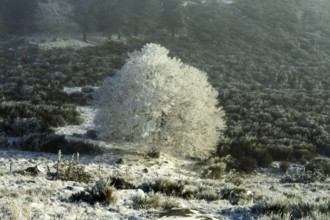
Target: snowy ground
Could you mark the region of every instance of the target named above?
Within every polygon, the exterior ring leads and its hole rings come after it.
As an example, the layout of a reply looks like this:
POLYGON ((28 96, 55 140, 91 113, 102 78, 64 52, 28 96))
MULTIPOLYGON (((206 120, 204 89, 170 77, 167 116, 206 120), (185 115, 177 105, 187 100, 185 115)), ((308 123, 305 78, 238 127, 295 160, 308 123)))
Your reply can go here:
MULTIPOLYGON (((47 180, 46 175, 46 166, 53 167, 56 163, 57 156, 53 154, 39 153, 31 153, 15 151, 8 151, 0 150, 0 204, 1 210, 0 219, 11 216, 15 219, 176 219, 241 219, 253 219, 249 212, 250 207, 259 196, 266 200, 272 200, 301 199, 306 202, 314 202, 327 200, 330 192, 329 182, 308 184, 279 184, 279 177, 275 175, 259 174, 248 176, 239 187, 245 189, 253 195, 250 200, 245 200, 234 206, 227 200, 208 201, 195 199, 188 200, 179 198, 173 198, 178 204, 178 208, 191 210, 192 214, 187 217, 180 216, 176 217, 165 217, 160 218, 161 210, 134 210, 132 203, 132 196, 137 195, 138 191, 134 189, 130 190, 117 190, 115 194, 117 198, 117 202, 111 205, 97 204, 93 206, 84 202, 78 203, 71 203, 67 200, 71 195, 84 189, 89 184, 57 180, 47 180), (36 166, 43 172, 37 176, 31 176, 18 174, 12 171, 24 169, 36 166)), ((161 178, 184 181, 188 182, 190 187, 206 187, 218 192, 225 188, 231 188, 236 187, 226 179, 218 180, 203 179, 190 167, 194 166, 192 161, 184 160, 163 155, 158 159, 149 159, 140 155, 116 153, 111 153, 94 157, 81 156, 81 162, 85 167, 86 171, 94 175, 95 180, 112 176, 122 176, 128 181, 137 185, 144 182, 149 182, 161 178), (114 162, 123 157, 124 163, 119 165, 114 162), (147 167, 148 173, 144 172, 147 167)), ((170 199, 163 195, 162 200, 170 199)))
MULTIPOLYGON (((207 189, 214 194, 220 194, 221 190, 235 188, 245 189, 247 193, 244 200, 240 200, 237 205, 231 204, 229 200, 221 199, 214 201, 208 201, 204 199, 185 199, 161 195, 161 201, 170 200, 176 201, 179 211, 166 211, 161 209, 139 210, 134 209, 132 197, 141 194, 141 191, 135 189, 125 190, 118 190, 114 193, 117 198, 116 203, 110 205, 100 204, 91 205, 84 202, 74 203, 67 201, 71 194, 84 190, 88 185, 93 186, 94 183, 87 184, 69 181, 55 180, 50 180, 46 178, 47 167, 54 168, 58 155, 45 153, 24 152, 13 150, 0 149, 0 219, 124 219, 257 219, 250 212, 251 206, 259 201, 280 200, 289 200, 293 199, 308 202, 319 203, 327 200, 330 193, 330 180, 320 183, 301 184, 295 183, 280 183, 281 174, 274 172, 261 171, 251 175, 244 175, 240 186, 235 186, 232 176, 228 176, 220 180, 214 180, 201 178, 200 171, 195 161, 163 154, 157 159, 153 159, 138 151, 124 150, 126 146, 118 146, 111 144, 102 143, 106 148, 105 154, 97 156, 80 156, 80 162, 88 173, 92 174, 95 181, 103 178, 119 176, 136 185, 160 179, 164 179, 187 182, 187 187, 193 189, 202 188, 207 189), (36 166, 41 172, 38 176, 25 175, 14 172, 36 166), (120 159, 124 162, 119 164, 115 163, 120 159), (180 216, 176 216, 175 212, 181 212, 180 216), (189 212, 184 216, 182 212, 189 212)), ((78 126, 69 126, 56 129, 56 133, 66 135, 69 139, 74 133, 83 134, 94 126, 93 119, 95 112, 91 107, 85 106, 78 109, 85 120, 83 124, 78 126)), ((67 155, 64 159, 71 159, 67 155)), ((66 89, 67 93, 72 90, 66 89)), ((129 147, 125 149, 133 149, 129 147)))

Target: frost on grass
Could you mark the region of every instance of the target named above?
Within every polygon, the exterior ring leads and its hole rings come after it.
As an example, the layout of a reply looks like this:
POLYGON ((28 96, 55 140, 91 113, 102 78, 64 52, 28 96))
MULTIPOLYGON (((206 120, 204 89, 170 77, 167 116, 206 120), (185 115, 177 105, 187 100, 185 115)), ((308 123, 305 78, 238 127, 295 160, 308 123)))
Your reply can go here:
POLYGON ((218 93, 208 82, 207 74, 191 66, 184 64, 178 59, 169 57, 168 50, 156 44, 146 44, 141 51, 136 51, 130 54, 126 64, 112 77, 107 78, 95 94, 95 106, 98 110, 95 121, 97 126, 99 137, 105 140, 121 142, 136 142, 148 147, 155 147, 159 149, 201 158, 206 157, 215 149, 222 131, 225 126, 223 110, 218 105, 217 97, 218 93))

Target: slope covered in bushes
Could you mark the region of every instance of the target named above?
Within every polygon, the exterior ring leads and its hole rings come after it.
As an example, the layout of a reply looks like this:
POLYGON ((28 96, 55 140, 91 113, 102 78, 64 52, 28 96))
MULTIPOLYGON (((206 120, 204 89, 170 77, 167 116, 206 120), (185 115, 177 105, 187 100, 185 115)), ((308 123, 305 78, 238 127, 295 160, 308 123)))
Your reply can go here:
POLYGON ((245 0, 230 4, 212 3, 202 5, 193 5, 185 9, 189 12, 189 19, 186 23, 187 35, 170 40, 165 38, 161 40, 164 45, 172 50, 175 55, 209 73, 211 83, 218 88, 220 102, 223 106, 227 117, 227 125, 226 138, 218 148, 217 156, 224 156, 230 154, 235 158, 238 167, 255 166, 266 166, 273 160, 286 160, 303 162, 311 159, 319 153, 330 156, 330 142, 329 111, 330 105, 329 48, 330 18, 327 12, 330 5, 325 1, 259 1, 245 0))

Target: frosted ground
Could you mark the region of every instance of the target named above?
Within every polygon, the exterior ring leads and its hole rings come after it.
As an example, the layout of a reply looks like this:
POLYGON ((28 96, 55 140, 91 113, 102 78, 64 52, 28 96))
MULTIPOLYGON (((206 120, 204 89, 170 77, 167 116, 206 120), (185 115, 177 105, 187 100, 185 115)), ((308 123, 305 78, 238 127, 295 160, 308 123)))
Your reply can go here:
MULTIPOLYGON (((251 211, 257 204, 261 205, 266 202, 279 201, 299 202, 315 204, 323 204, 329 200, 330 190, 330 181, 328 177, 324 182, 306 183, 280 183, 283 174, 278 170, 278 163, 274 163, 272 168, 259 170, 253 174, 249 175, 228 174, 218 181, 201 177, 202 168, 197 161, 172 156, 164 153, 158 159, 146 157, 145 152, 139 152, 133 145, 119 146, 115 144, 94 141, 105 148, 105 154, 96 156, 80 156, 80 164, 93 176, 94 181, 88 184, 70 181, 54 180, 47 178, 47 168, 54 170, 57 160, 56 154, 25 152, 7 149, 0 149, 0 219, 116 219, 259 219, 269 219, 258 215, 251 211), (159 195, 161 201, 170 201, 177 207, 171 210, 157 209, 134 209, 132 197, 137 196, 144 197, 149 195, 138 189, 115 190, 116 203, 108 205, 99 202, 93 205, 83 202, 70 202, 69 199, 71 195, 84 190, 89 186, 93 186, 95 181, 109 177, 122 177, 136 186, 140 184, 162 179, 185 183, 185 187, 189 189, 202 189, 205 199, 197 198, 186 199, 159 195), (36 166, 40 173, 35 176, 17 172, 36 166), (240 194, 224 198, 223 192, 234 189, 240 189, 240 194), (210 202, 206 194, 218 196, 220 198, 210 202), (117 163, 120 159, 123 163, 117 163)), ((56 129, 55 133, 66 135, 66 139, 79 138, 86 141, 84 134, 95 126, 93 122, 95 111, 89 105, 77 108, 85 122, 78 126, 69 126, 56 129)), ((67 46, 76 40, 64 43, 60 40, 55 42, 43 44, 47 48, 67 46)), ((68 93, 81 90, 80 88, 65 88, 64 91, 68 93)), ((309 219, 328 219, 328 215, 309 219)), ((65 159, 70 160, 71 156, 66 154, 65 159)), ((300 167, 292 167, 293 173, 300 167)), ((79 47, 85 45, 73 43, 79 47)), ((277 219, 285 218, 285 215, 277 219)))

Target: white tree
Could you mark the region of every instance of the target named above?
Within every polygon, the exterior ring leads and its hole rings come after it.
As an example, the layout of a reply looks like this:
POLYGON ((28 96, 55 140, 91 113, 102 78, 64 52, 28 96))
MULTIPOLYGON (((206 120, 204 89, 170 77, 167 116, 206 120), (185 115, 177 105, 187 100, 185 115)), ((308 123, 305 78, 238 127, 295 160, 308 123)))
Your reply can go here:
POLYGON ((215 148, 225 126, 224 113, 218 105, 217 97, 218 93, 208 82, 206 73, 183 63, 178 59, 169 57, 167 49, 156 44, 146 44, 141 51, 136 51, 130 54, 126 64, 112 77, 107 78, 102 85, 95 93, 95 106, 99 110, 95 119, 98 134, 101 139, 120 142, 125 141, 140 143, 145 146, 178 153, 201 158, 208 156, 215 148))
POLYGON ((69 0, 40 0, 38 3, 37 17, 38 19, 37 23, 40 28, 49 32, 55 35, 55 37, 64 33, 69 30, 77 29, 77 26, 70 17, 72 17, 73 10, 73 6, 69 2, 69 0))

